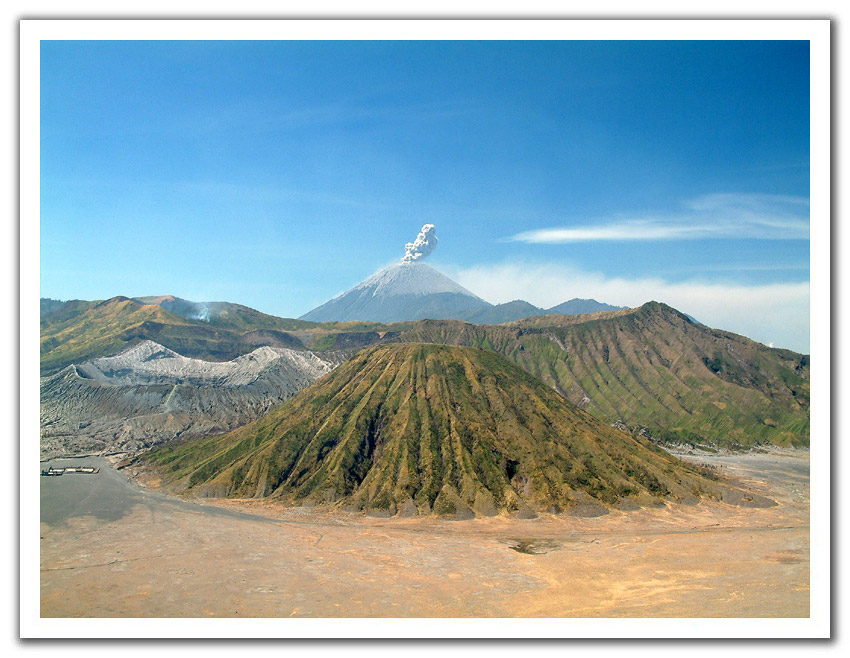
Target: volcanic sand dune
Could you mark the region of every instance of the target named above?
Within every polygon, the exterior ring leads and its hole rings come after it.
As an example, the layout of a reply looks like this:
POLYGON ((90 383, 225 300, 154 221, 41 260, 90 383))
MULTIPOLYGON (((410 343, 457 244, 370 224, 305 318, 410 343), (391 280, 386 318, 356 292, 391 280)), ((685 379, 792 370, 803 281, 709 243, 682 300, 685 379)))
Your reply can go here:
POLYGON ((42 483, 41 614, 47 617, 560 617, 797 617, 809 615, 808 453, 699 456, 778 504, 770 508, 743 508, 709 501, 588 518, 545 515, 533 520, 494 518, 450 522, 432 517, 380 519, 316 508, 286 508, 267 501, 219 500, 213 505, 198 505, 137 488, 121 473, 105 467, 97 476, 64 476, 42 483))

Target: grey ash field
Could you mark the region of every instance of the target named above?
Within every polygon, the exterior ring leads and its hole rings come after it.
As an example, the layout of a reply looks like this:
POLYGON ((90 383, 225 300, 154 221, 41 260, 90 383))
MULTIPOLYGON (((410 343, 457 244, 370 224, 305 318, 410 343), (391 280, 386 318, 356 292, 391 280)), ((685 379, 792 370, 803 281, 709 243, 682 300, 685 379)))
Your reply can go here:
POLYGON ((808 515, 809 357, 773 348, 704 325, 661 303, 575 315, 530 312, 525 301, 494 308, 448 280, 413 267, 376 277, 320 308, 355 313, 369 285, 391 298, 397 285, 407 305, 416 301, 418 277, 436 289, 423 306, 435 319, 320 321, 275 318, 233 303, 198 304, 170 297, 42 303, 42 456, 52 461, 83 454, 113 455, 97 475, 42 478, 42 615, 55 616, 807 616, 808 612, 808 515), (475 324, 456 318, 460 312, 503 324, 475 324))

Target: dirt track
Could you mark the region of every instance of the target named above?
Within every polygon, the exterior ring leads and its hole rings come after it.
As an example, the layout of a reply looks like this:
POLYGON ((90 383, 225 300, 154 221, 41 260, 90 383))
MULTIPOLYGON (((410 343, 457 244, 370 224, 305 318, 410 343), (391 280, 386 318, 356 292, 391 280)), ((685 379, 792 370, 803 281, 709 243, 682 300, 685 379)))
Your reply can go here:
POLYGON ((700 457, 780 503, 771 509, 740 508, 718 503, 614 513, 595 518, 545 516, 535 520, 487 519, 448 522, 436 519, 379 519, 300 508, 280 508, 261 501, 219 501, 213 506, 188 503, 135 487, 118 472, 105 468, 96 476, 71 475, 42 479, 41 606, 44 617, 465 617, 804 617, 809 615, 809 485, 807 453, 700 457))

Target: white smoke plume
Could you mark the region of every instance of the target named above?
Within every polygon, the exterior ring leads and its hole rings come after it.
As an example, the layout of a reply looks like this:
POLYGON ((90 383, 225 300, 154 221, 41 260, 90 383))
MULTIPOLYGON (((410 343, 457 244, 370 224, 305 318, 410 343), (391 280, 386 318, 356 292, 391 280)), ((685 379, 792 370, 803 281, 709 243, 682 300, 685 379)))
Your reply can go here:
POLYGON ((195 314, 191 315, 192 319, 196 319, 205 322, 210 322, 210 311, 208 303, 204 302, 195 304, 195 314))
POLYGON ((434 224, 425 224, 420 231, 414 242, 407 243, 405 246, 405 256, 400 260, 404 263, 409 263, 426 257, 436 248, 438 241, 435 230, 434 224))

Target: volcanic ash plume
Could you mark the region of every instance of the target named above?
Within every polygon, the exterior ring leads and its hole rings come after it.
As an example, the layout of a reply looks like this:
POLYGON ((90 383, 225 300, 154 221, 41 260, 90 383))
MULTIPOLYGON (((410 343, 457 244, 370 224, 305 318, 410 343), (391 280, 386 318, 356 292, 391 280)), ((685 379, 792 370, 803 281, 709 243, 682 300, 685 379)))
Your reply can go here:
POLYGON ((400 260, 404 263, 409 263, 426 257, 436 248, 438 241, 435 230, 434 224, 425 224, 422 228, 414 242, 405 244, 405 256, 400 260))

